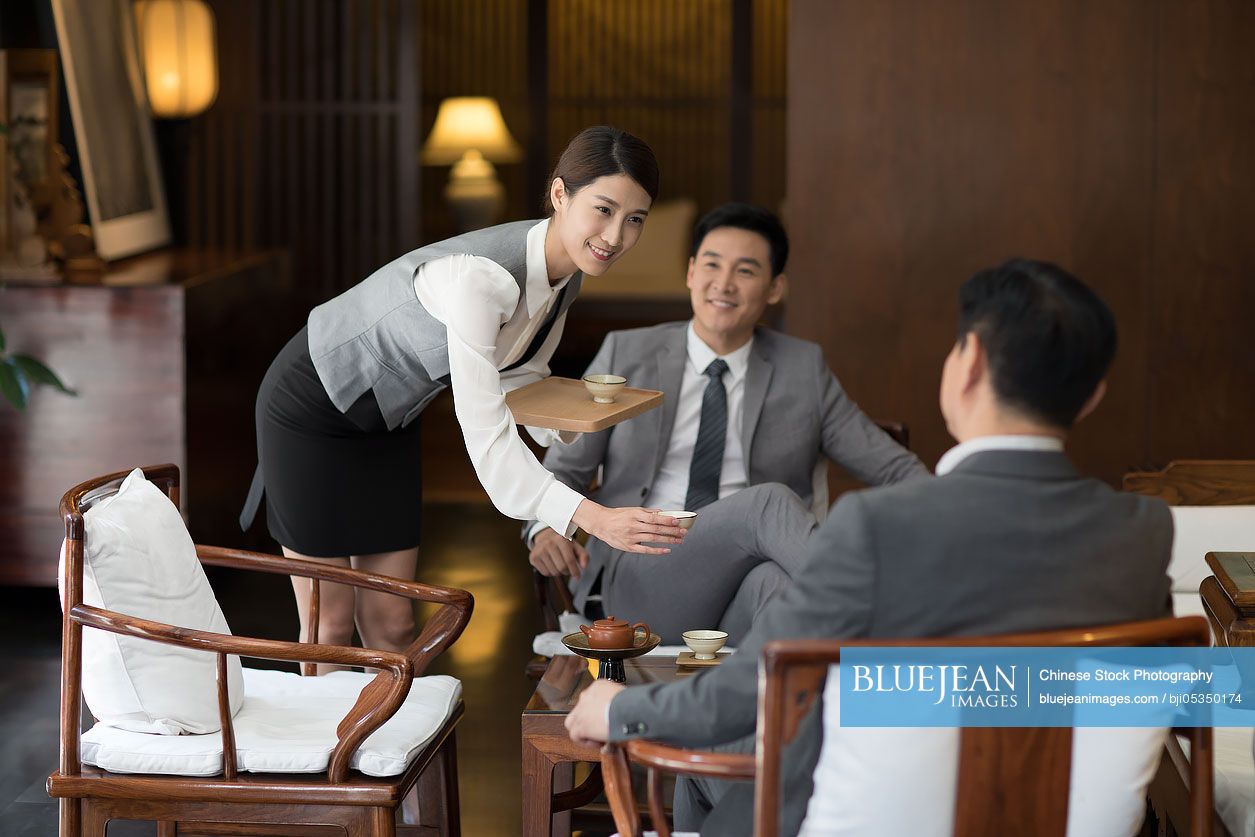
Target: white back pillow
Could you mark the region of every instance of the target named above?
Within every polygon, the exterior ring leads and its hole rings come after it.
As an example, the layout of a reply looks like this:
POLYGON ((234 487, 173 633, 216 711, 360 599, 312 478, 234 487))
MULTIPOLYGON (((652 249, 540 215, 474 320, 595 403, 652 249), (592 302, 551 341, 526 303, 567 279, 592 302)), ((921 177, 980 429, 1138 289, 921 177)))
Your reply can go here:
MULTIPOLYGON (((124 614, 187 628, 229 634, 230 630, 209 585, 179 511, 162 490, 151 484, 137 468, 125 479, 116 495, 98 502, 85 513, 84 603, 124 614)), ((86 627, 83 631, 83 694, 91 712, 101 724, 138 732, 169 734, 217 732, 220 728, 216 681, 216 655, 86 627)), ((228 657, 228 676, 232 715, 239 711, 244 696, 239 657, 228 657)), ((64 584, 64 547, 59 577, 64 584)))
MULTIPOLYGON (((950 837, 953 833, 960 730, 951 728, 840 728, 839 666, 830 670, 824 697, 824 740, 814 776, 814 789, 799 837, 864 837, 868 835, 911 835, 915 837, 950 837)), ((1115 837, 1137 835, 1144 817, 1145 793, 1157 767, 1167 728, 1078 728, 1074 731, 1067 837, 1115 837)))
POLYGON ((1198 594, 1200 585, 1204 579, 1213 574, 1205 560, 1206 552, 1255 551, 1255 506, 1171 506, 1175 530, 1172 555, 1168 571, 1174 592, 1198 594))

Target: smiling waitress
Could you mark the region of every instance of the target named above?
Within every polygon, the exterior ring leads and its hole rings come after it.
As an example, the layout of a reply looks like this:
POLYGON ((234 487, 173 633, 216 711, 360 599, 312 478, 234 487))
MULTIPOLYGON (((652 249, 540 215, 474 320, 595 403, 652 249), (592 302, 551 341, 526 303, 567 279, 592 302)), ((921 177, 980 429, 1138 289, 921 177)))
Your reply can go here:
MULTIPOLYGON (((637 137, 606 125, 580 132, 561 154, 545 197, 546 220, 515 222, 473 232, 409 252, 310 313, 306 327, 293 337, 270 366, 255 403, 259 466, 240 521, 248 529, 265 494, 267 526, 288 557, 317 559, 406 579, 414 578, 420 541, 421 499, 421 412, 442 389, 452 387, 456 415, 478 478, 498 510, 512 518, 540 520, 570 538, 579 527, 616 549, 660 555, 669 549, 642 545, 679 543, 684 533, 672 520, 644 508, 605 508, 562 484, 543 468, 518 435, 504 393, 549 375, 548 365, 584 276, 601 276, 637 241, 658 188, 658 166, 652 150, 637 137)), ((355 623, 366 647, 399 651, 412 640, 415 625, 409 599, 330 584, 322 586, 318 640, 327 643, 349 645, 355 623)), ((308 636, 309 579, 293 578, 303 638, 308 636)), ((574 441, 575 434, 527 428, 540 444, 574 441)))

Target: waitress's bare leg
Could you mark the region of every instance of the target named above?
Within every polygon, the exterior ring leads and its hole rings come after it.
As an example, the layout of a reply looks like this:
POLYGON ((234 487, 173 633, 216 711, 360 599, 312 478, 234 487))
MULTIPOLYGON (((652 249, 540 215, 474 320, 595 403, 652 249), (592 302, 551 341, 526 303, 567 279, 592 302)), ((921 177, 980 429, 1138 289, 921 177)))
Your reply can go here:
MULTIPOLYGON (((318 642, 322 644, 348 646, 352 644, 354 626, 355 590, 349 586, 321 581, 319 585, 319 598, 318 642)), ((291 579, 297 604, 300 626, 300 641, 309 642, 311 584, 311 579, 293 575, 291 579)), ((350 559, 344 558, 309 557, 283 546, 283 553, 286 557, 323 563, 344 567, 350 566, 350 559)), ((317 664, 317 674, 324 674, 348 667, 329 664, 317 664)))
MULTIPOLYGON (((356 592, 356 624, 364 646, 378 650, 403 651, 415 638, 415 613, 413 600, 386 593, 358 588, 356 592)), ((415 578, 419 547, 399 551, 353 556, 351 562, 353 569, 410 580, 415 578)))

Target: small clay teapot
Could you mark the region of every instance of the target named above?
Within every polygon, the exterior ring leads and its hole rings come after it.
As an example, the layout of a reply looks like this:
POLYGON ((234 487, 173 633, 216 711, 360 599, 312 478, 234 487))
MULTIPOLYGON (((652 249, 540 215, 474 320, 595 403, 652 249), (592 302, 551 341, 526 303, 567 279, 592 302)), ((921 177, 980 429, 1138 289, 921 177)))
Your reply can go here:
POLYGON ((651 631, 646 623, 640 622, 630 625, 625 621, 609 616, 595 621, 592 626, 581 625, 580 630, 587 638, 589 647, 600 649, 621 649, 633 647, 638 644, 636 640, 636 631, 644 631, 642 642, 647 642, 651 631))

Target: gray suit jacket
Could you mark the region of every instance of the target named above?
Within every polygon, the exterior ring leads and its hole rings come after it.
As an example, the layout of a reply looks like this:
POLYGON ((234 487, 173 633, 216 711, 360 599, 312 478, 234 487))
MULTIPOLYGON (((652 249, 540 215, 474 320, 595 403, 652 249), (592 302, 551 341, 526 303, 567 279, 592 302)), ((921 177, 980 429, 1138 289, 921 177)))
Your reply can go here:
MULTIPOLYGON (((945 476, 843 495, 812 539, 806 565, 792 587, 769 604, 738 651, 723 664, 676 683, 630 688, 615 698, 609 715, 612 740, 641 737, 698 747, 728 742, 755 732, 758 656, 764 642, 786 638, 920 637, 984 635, 1158 618, 1172 613, 1167 570, 1174 530, 1168 508, 1159 500, 1114 491, 1099 481, 1079 477, 1063 453, 988 450, 974 454, 945 476)), ((816 709, 785 758, 785 794, 781 814, 782 834, 795 834, 805 813, 822 734, 816 709)), ((706 833, 748 835, 753 802, 750 786, 733 786, 708 819, 706 833)))
MULTIPOLYGON (((825 361, 820 346, 767 329, 756 330, 744 385, 742 440, 749 484, 783 483, 809 504, 813 493, 812 479, 817 462, 825 455, 869 485, 885 484, 930 473, 917 457, 893 441, 846 395, 825 361)), ((663 406, 637 418, 598 433, 584 434, 572 445, 551 447, 544 460, 545 467, 561 481, 576 491, 585 492, 598 468, 604 465, 599 486, 590 498, 609 507, 639 506, 648 495, 659 472, 670 441, 687 354, 687 320, 608 334, 587 373, 612 373, 627 377, 631 386, 664 391, 663 406)), ((582 574, 576 593, 580 602, 611 551, 602 542, 590 541, 590 569, 582 574)))

